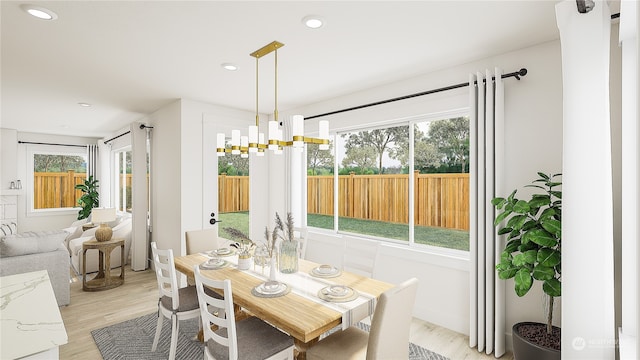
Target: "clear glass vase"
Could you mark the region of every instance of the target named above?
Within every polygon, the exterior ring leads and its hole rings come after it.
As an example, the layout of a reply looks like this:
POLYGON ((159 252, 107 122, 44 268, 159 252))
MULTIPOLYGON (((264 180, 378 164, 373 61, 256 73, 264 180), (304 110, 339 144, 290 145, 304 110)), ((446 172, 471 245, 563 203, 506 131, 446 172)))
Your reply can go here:
POLYGON ((292 240, 290 241, 282 241, 280 246, 279 257, 279 271, 286 274, 298 272, 298 250, 299 242, 296 240, 292 240))

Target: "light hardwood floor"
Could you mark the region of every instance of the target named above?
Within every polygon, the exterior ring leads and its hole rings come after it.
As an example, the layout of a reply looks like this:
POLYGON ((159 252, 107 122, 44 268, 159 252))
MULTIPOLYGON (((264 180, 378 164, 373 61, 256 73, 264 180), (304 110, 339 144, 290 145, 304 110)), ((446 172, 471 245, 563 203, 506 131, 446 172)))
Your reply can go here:
MULTIPOLYGON (((68 344, 60 346, 60 359, 65 360, 76 359, 80 360, 93 359, 101 359, 100 354, 91 335, 91 331, 156 311, 158 294, 155 274, 151 271, 133 272, 127 265, 124 285, 110 290, 95 292, 83 292, 81 278, 73 276, 71 287, 71 304, 60 309, 68 336, 68 344)), ((480 353, 476 350, 469 348, 467 336, 455 332, 414 318, 411 328, 410 340, 416 344, 436 352, 453 360, 472 359, 494 359, 494 357, 480 353)), ((513 360, 513 356, 509 353, 500 359, 513 360)))

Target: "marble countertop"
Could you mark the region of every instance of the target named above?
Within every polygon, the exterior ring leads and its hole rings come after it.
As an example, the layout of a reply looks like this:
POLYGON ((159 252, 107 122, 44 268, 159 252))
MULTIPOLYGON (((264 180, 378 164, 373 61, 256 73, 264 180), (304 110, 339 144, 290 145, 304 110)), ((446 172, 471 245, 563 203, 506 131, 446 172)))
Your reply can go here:
POLYGON ((2 335, 0 351, 0 359, 14 359, 41 352, 67 343, 68 338, 49 278, 46 270, 0 277, 0 331, 2 335))

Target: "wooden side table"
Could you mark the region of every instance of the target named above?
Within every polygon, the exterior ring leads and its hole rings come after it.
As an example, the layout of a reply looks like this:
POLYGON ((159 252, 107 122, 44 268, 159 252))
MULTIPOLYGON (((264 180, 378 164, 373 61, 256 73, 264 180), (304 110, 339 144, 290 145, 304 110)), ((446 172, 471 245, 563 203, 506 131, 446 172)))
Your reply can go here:
POLYGON ((96 239, 83 242, 83 251, 82 256, 83 264, 82 268, 83 278, 83 290, 88 291, 97 291, 110 289, 124 284, 125 274, 124 266, 125 264, 125 258, 124 239, 120 238, 112 238, 111 240, 102 242, 95 240, 96 239), (99 263, 97 275, 92 280, 87 280, 86 269, 86 252, 90 249, 97 249, 99 253, 99 263), (121 271, 119 276, 111 276, 110 258, 112 250, 119 246, 121 247, 121 271))

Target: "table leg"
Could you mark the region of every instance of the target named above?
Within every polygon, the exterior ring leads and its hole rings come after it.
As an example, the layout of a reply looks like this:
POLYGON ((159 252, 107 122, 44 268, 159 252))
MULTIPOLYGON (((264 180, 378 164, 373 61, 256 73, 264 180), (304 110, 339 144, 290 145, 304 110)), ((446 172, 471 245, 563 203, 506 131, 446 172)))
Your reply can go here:
POLYGON ((105 286, 107 286, 111 284, 111 273, 110 275, 111 269, 110 264, 110 260, 111 250, 110 252, 109 250, 104 252, 104 256, 105 258, 104 262, 105 280, 105 286))
POLYGON ((122 281, 123 282, 124 282, 125 276, 125 268, 124 270, 125 264, 125 249, 124 245, 125 244, 121 245, 121 272, 120 277, 122 281))
POLYGON ((87 249, 83 249, 82 259, 83 261, 82 271, 83 279, 83 289, 86 289, 87 280, 86 277, 86 255, 87 249))
POLYGON ((307 349, 317 342, 319 338, 316 338, 306 343, 294 338, 295 352, 295 359, 298 360, 306 360, 306 353, 307 349))
POLYGON ((99 260, 98 268, 98 272, 93 279, 102 279, 105 277, 104 268, 104 253, 102 250, 98 250, 98 258, 99 256, 98 262, 99 260))

